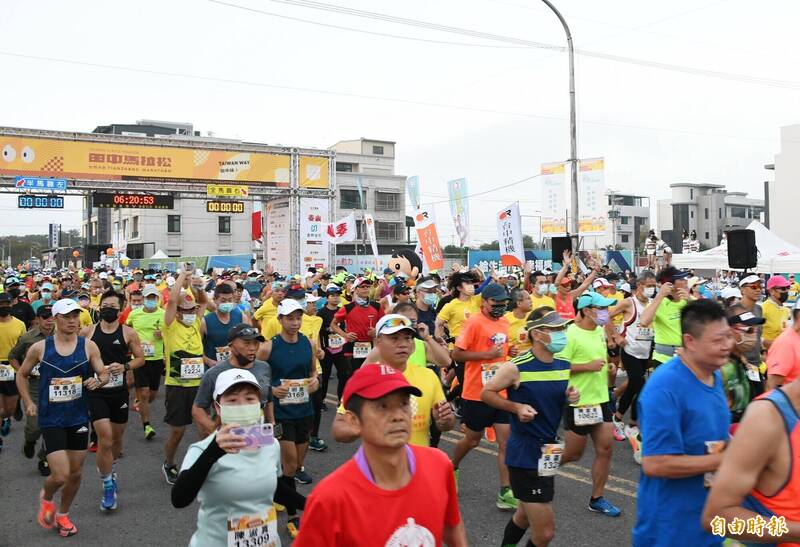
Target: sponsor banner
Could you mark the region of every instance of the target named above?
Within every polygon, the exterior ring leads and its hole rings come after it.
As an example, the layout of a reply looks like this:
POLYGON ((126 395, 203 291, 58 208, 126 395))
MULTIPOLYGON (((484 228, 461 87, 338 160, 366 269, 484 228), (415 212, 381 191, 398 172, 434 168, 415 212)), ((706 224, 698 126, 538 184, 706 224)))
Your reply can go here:
POLYGON ((448 181, 449 201, 452 216, 455 227, 461 246, 468 246, 469 236, 469 222, 468 187, 467 180, 463 178, 448 181))
POLYGON ((567 209, 566 188, 566 163, 549 163, 541 165, 540 174, 542 197, 542 212, 541 216, 542 226, 542 238, 566 236, 567 231, 567 224, 566 213, 567 209))
POLYGON ((335 244, 350 242, 355 240, 357 236, 357 230, 354 212, 338 221, 328 224, 326 228, 326 234, 329 242, 335 244))
POLYGON ((412 206, 416 211, 420 206, 420 198, 419 177, 415 175, 407 178, 406 184, 406 188, 408 196, 412 206))
POLYGON ((580 173, 578 198, 579 218, 579 234, 584 236, 593 235, 605 235, 608 207, 604 184, 604 158, 593 158, 580 161, 579 173, 580 173))
POLYGON ((365 270, 376 271, 380 274, 387 263, 388 264, 392 256, 388 254, 386 255, 379 255, 380 263, 379 272, 376 268, 376 258, 371 255, 339 255, 335 256, 333 265, 331 271, 340 266, 347 268, 348 272, 355 274, 360 273, 365 270))
POLYGON ((421 247, 424 259, 423 263, 426 265, 429 270, 436 270, 444 268, 444 262, 443 253, 439 241, 435 220, 435 213, 433 207, 418 209, 414 217, 416 230, 420 247, 421 247))
POLYGON ((366 227, 367 234, 369 238, 372 251, 376 261, 376 268, 380 268, 380 256, 378 252, 378 248, 376 236, 375 223, 373 216, 370 214, 364 213, 364 223, 366 227))
POLYGON ((249 195, 249 190, 248 186, 234 185, 207 185, 207 196, 246 197, 249 195))
POLYGON ((299 166, 298 183, 301 188, 327 189, 329 186, 329 157, 305 156, 299 156, 299 166))
MULTIPOLYGON (((0 167, 0 176, 49 177, 101 180, 150 180, 186 182, 201 181, 240 181, 267 186, 288 187, 290 182, 290 154, 213 150, 201 148, 98 142, 32 137, 0 136, 0 148, 4 155, 0 167)), ((327 184, 327 166, 320 174, 327 184)))
POLYGON ((265 203, 266 227, 264 249, 267 261, 276 272, 285 275, 292 274, 291 261, 291 242, 290 238, 291 216, 290 200, 286 198, 265 203))
POLYGON ((497 223, 498 239, 500 248, 501 262, 502 266, 522 266, 525 261, 525 257, 521 224, 521 220, 518 201, 502 209, 497 215, 497 223))
POLYGON ((300 257, 303 272, 311 267, 328 269, 329 242, 325 234, 329 218, 328 198, 302 198, 300 200, 300 257))

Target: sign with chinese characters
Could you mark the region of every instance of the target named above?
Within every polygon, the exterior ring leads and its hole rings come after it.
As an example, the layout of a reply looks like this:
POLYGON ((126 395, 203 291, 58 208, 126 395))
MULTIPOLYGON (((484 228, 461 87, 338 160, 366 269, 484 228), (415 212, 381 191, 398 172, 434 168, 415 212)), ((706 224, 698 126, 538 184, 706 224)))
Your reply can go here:
POLYGON ((458 235, 461 246, 467 246, 469 239, 469 215, 468 186, 466 178, 448 181, 449 202, 455 228, 458 235))
POLYGON ((235 185, 207 185, 207 196, 245 197, 249 195, 249 190, 247 186, 235 185))
POLYGON ((265 243, 266 259, 271 265, 275 271, 285 275, 292 273, 291 262, 291 250, 290 229, 291 225, 290 202, 288 198, 268 202, 265 206, 266 220, 266 233, 264 237, 265 243))
POLYGON ((556 237, 565 236, 567 232, 566 212, 567 208, 565 173, 565 163, 556 163, 542 164, 540 170, 540 177, 542 196, 542 214, 541 218, 542 226, 542 237, 556 237))
POLYGON ((327 199, 319 198, 308 198, 302 197, 300 201, 300 259, 303 270, 311 267, 328 269, 329 245, 325 232, 329 218, 329 208, 327 199))
POLYGON ((442 250, 439 241, 438 233, 436 228, 435 211, 431 206, 427 208, 418 208, 414 217, 415 226, 420 246, 422 250, 425 264, 429 270, 435 270, 444 268, 444 259, 442 250))
POLYGON ((521 224, 521 220, 518 201, 502 209, 497 215, 497 228, 501 259, 501 265, 506 266, 523 266, 525 261, 525 257, 521 224))
POLYGON ((15 182, 15 187, 23 189, 49 190, 58 191, 63 191, 67 189, 67 179, 61 179, 40 178, 32 177, 16 177, 15 182))
POLYGON ((380 269, 381 265, 377 242, 376 238, 375 221, 372 215, 365 213, 364 216, 364 223, 366 227, 367 234, 369 238, 372 251, 376 261, 376 269, 380 269))
POLYGON ((330 243, 337 244, 356 240, 357 235, 357 231, 354 213, 351 213, 350 215, 338 221, 328 224, 326 228, 326 235, 330 243))
POLYGON ((604 184, 604 158, 599 158, 580 160, 580 175, 578 191, 579 227, 579 235, 605 235, 608 206, 604 184))

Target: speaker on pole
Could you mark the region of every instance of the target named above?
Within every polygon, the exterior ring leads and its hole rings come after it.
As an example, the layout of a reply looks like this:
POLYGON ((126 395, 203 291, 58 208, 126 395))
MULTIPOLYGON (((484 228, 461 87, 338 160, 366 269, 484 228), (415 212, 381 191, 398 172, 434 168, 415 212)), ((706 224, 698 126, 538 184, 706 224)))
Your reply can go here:
POLYGON ((562 263, 563 258, 563 254, 565 250, 572 251, 572 239, 567 235, 566 237, 553 237, 551 241, 552 251, 551 258, 552 262, 562 263))
POLYGON ((737 229, 726 232, 728 257, 728 263, 730 268, 741 269, 748 269, 755 268, 757 264, 757 252, 755 237, 755 231, 747 229, 737 229))

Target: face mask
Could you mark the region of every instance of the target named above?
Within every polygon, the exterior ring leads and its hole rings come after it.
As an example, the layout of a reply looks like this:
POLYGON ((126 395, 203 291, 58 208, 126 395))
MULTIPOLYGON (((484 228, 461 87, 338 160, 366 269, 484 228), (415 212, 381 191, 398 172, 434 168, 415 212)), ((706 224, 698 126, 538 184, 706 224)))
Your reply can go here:
POLYGON ((144 308, 148 310, 152 310, 156 309, 158 305, 158 301, 156 300, 150 300, 146 299, 144 302, 144 308))
POLYGON ((193 325, 196 319, 196 314, 183 314, 182 317, 182 323, 188 326, 193 325))
POLYGON ((143 308, 143 304, 141 304, 135 305, 131 304, 131 309, 134 310, 142 309, 143 308))
POLYGON ((359 305, 359 306, 366 307, 368 304, 368 299, 356 296, 355 299, 355 303, 359 305))
POLYGON ((598 326, 603 326, 608 323, 609 319, 609 313, 607 309, 597 309, 596 312, 596 316, 594 320, 598 326))
POLYGON ((235 405, 220 405, 220 417, 223 424, 228 424, 251 425, 261 422, 261 408, 259 403, 251 403, 253 404, 235 405))
POLYGON ((550 284, 549 289, 550 294, 556 294, 557 292, 557 288, 555 284, 550 284))
POLYGON ((235 351, 231 351, 232 355, 236 357, 236 361, 240 366, 245 367, 249 365, 253 362, 253 360, 247 358, 243 355, 235 351))
POLYGON ((740 333, 741 340, 737 342, 737 347, 742 353, 746 353, 753 349, 756 343, 757 336, 756 333, 740 333))
POLYGON ((504 316, 507 310, 506 304, 497 304, 491 306, 490 311, 490 315, 495 318, 500 318, 504 316))
POLYGON ((425 293, 423 297, 423 302, 427 305, 431 307, 435 307, 438 303, 439 299, 438 297, 439 296, 434 293, 425 293))
POLYGON ((654 298, 656 294, 656 287, 645 287, 643 291, 644 296, 650 299, 654 298))
POLYGON ((235 309, 237 304, 233 303, 223 303, 218 306, 219 311, 223 313, 229 313, 235 309))
POLYGON ((48 291, 41 291, 41 296, 43 300, 48 301, 50 300, 52 295, 51 291, 47 290, 48 291))
POLYGON ((789 292, 780 292, 779 295, 778 299, 781 303, 785 303, 788 299, 789 294, 787 293, 789 292))
POLYGON ((5 317, 9 316, 11 312, 11 308, 9 307, 0 307, 0 317, 5 317))
POLYGON ((123 286, 116 284, 113 285, 113 290, 117 292, 121 292, 123 286))
POLYGON ((548 293, 549 289, 549 285, 546 283, 542 283, 538 285, 537 286, 537 293, 541 295, 545 295, 548 293))
POLYGON ((9 295, 13 298, 18 298, 20 295, 20 289, 18 288, 13 288, 8 290, 9 295))
POLYGON ((114 308, 104 307, 106 308, 101 308, 99 314, 101 319, 106 322, 109 323, 116 321, 119 315, 119 310, 114 308))
POLYGON ((567 343, 567 337, 566 332, 562 331, 550 332, 550 343, 546 345, 546 349, 552 353, 559 353, 566 347, 567 343))
POLYGON ((475 294, 475 289, 473 285, 469 284, 464 284, 466 285, 462 285, 462 292, 466 295, 471 296, 475 294))

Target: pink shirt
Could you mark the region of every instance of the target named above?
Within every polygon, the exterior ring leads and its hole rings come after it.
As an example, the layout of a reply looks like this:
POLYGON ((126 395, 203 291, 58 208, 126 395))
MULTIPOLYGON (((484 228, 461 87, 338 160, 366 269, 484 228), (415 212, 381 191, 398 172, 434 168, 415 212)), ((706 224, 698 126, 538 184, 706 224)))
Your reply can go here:
POLYGON ((785 377, 785 384, 793 381, 800 376, 800 335, 792 328, 788 328, 776 338, 770 347, 767 357, 768 374, 779 375, 785 377))

